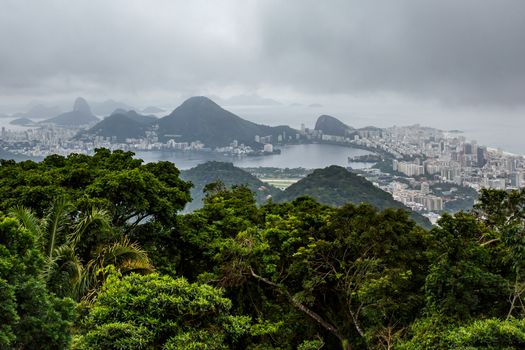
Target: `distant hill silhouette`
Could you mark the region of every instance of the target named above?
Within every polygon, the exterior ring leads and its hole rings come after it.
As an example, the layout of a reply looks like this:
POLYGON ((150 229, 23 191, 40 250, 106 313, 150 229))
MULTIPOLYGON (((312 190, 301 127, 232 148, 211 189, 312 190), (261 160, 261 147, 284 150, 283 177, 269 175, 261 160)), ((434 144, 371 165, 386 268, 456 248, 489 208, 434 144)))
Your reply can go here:
POLYGON ((19 118, 17 119, 11 120, 9 124, 14 125, 20 125, 22 126, 33 125, 34 123, 31 119, 27 118, 19 118))
POLYGON ((283 104, 273 99, 269 98, 265 98, 255 94, 249 95, 239 95, 230 97, 225 99, 221 99, 217 98, 218 102, 222 104, 228 106, 278 106, 283 104))
POLYGON ((123 102, 116 101, 111 99, 102 102, 94 103, 92 103, 92 110, 95 115, 104 116, 108 115, 117 109, 121 109, 127 111, 134 109, 133 107, 123 102))
POLYGON ((141 111, 142 113, 151 114, 161 113, 165 112, 165 110, 155 106, 148 106, 141 111))
POLYGON ((15 118, 41 119, 51 118, 63 112, 60 108, 55 106, 51 107, 44 106, 44 105, 39 104, 30 108, 27 112, 17 113, 13 114, 12 117, 15 118))
POLYGON ((412 211, 401 203, 397 201, 388 193, 376 187, 369 181, 362 177, 348 171, 342 167, 334 165, 323 169, 318 169, 306 177, 288 187, 282 192, 274 197, 274 201, 278 202, 291 201, 301 196, 307 195, 312 197, 324 204, 335 206, 341 206, 349 202, 356 204, 363 202, 369 203, 380 209, 392 208, 405 209, 411 212, 411 217, 422 226, 426 227, 430 227, 430 221, 418 213, 412 211))
POLYGON ((158 132, 161 140, 165 141, 172 138, 179 142, 199 140, 206 145, 211 147, 224 146, 229 144, 234 140, 250 145, 254 145, 255 136, 272 136, 274 142, 277 141, 278 135, 282 135, 295 137, 297 131, 287 126, 281 126, 273 127, 257 124, 244 119, 222 108, 207 97, 191 97, 178 107, 169 115, 159 120, 158 125, 158 132))
POLYGON ((334 117, 327 115, 322 115, 318 117, 315 126, 315 130, 322 130, 323 134, 333 135, 340 136, 347 136, 348 133, 355 130, 355 129, 345 124, 338 119, 334 117))
POLYGON ((158 118, 154 116, 150 115, 146 115, 140 114, 133 110, 126 111, 119 109, 115 111, 108 117, 104 119, 107 119, 117 114, 121 114, 132 120, 141 124, 148 125, 149 125, 159 120, 158 119, 158 118))
POLYGON ((48 123, 55 124, 61 126, 68 126, 72 127, 85 125, 97 122, 99 119, 92 114, 90 107, 85 99, 80 97, 75 100, 73 110, 69 112, 63 113, 53 118, 48 119, 41 122, 42 123, 48 123))
POLYGON ((81 133, 79 137, 88 135, 91 136, 116 137, 117 141, 122 142, 129 138, 140 138, 145 136, 145 132, 149 126, 158 120, 157 118, 150 116, 146 116, 139 114, 134 111, 125 111, 117 109, 114 113, 104 119, 91 128, 81 133))
POLYGON ((228 187, 235 185, 246 185, 255 195, 256 200, 259 204, 263 204, 267 199, 268 196, 274 196, 282 191, 268 184, 261 181, 257 178, 249 173, 237 167, 230 163, 211 161, 181 172, 181 178, 187 181, 191 181, 194 186, 191 190, 192 202, 187 204, 185 211, 191 211, 200 208, 203 204, 202 199, 204 198, 203 189, 208 184, 220 180, 228 187))

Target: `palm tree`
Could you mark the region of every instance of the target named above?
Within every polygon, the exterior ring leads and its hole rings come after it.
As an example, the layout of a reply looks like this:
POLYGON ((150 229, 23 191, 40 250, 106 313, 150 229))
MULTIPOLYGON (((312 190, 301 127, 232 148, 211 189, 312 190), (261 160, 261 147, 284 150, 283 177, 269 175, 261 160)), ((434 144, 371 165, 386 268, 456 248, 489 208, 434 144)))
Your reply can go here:
POLYGON ((49 288, 58 295, 72 297, 78 301, 84 298, 92 299, 98 289, 103 283, 105 279, 103 271, 106 266, 113 265, 123 274, 132 272, 145 273, 151 272, 153 268, 145 251, 136 243, 131 242, 123 233, 111 227, 111 219, 107 211, 95 208, 87 212, 77 213, 66 199, 60 197, 54 203, 43 219, 38 219, 30 209, 19 207, 12 210, 11 214, 18 219, 24 228, 33 232, 38 238, 38 244, 46 256, 46 264, 44 272, 49 288), (86 247, 85 241, 95 231, 104 233, 105 239, 97 241, 86 247))

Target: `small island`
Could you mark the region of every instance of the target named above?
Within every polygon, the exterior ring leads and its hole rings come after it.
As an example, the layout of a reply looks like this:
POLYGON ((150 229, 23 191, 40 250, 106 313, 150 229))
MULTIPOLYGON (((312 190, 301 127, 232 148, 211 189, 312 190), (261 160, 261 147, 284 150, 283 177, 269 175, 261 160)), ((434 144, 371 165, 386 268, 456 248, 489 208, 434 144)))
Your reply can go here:
POLYGON ((11 123, 8 123, 12 125, 25 126, 32 126, 36 124, 29 118, 22 117, 22 118, 15 119, 9 122, 11 123))

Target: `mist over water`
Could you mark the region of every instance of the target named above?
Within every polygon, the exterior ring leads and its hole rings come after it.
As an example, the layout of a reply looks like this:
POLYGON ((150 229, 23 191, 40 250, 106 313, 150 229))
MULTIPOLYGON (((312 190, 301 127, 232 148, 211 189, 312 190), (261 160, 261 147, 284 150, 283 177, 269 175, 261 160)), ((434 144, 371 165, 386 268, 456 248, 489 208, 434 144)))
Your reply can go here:
POLYGON ((30 128, 36 128, 34 127, 29 127, 25 126, 17 125, 10 124, 10 122, 18 118, 0 118, 0 130, 3 126, 7 130, 17 131, 21 131, 26 130, 30 128))
POLYGON ((525 154, 525 139, 523 135, 525 131, 525 112, 521 110, 500 111, 486 110, 449 110, 445 109, 431 110, 414 109, 390 110, 363 108, 341 107, 328 107, 289 106, 283 105, 281 106, 223 106, 227 109, 246 119, 260 124, 277 125, 285 124, 298 129, 303 122, 307 128, 313 128, 318 117, 323 114, 334 116, 350 126, 355 127, 375 126, 379 127, 404 126, 418 124, 443 130, 459 129, 464 132, 463 136, 470 140, 476 140, 478 144, 501 149, 508 152, 519 154, 525 154))
MULTIPOLYGON (((332 115, 350 126, 355 127, 375 126, 380 127, 403 126, 417 124, 445 130, 459 129, 463 131, 463 136, 470 140, 476 140, 478 144, 501 149, 508 152, 525 155, 525 139, 523 135, 525 128, 525 112, 518 110, 502 112, 489 110, 468 110, 460 112, 456 110, 405 110, 394 110, 374 109, 369 107, 339 106, 335 107, 329 106, 314 107, 282 104, 274 106, 221 106, 245 119, 261 124, 274 126, 279 125, 288 125, 299 130, 303 122, 306 128, 314 128, 317 118, 323 114, 332 115)), ((16 118, 0 118, 0 127, 12 130, 25 130, 32 127, 21 126, 8 124, 16 118)), ((159 117, 169 114, 169 108, 166 113, 161 113, 159 117)))

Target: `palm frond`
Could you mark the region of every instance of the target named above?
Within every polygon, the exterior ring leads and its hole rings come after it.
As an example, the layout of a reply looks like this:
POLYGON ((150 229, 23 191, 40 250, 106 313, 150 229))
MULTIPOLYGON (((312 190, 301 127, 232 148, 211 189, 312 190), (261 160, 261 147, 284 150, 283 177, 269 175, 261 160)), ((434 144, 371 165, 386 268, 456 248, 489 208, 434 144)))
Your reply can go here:
POLYGON ((102 246, 98 250, 96 256, 86 264, 83 275, 79 284, 79 295, 83 295, 82 299, 88 301, 92 301, 96 296, 97 291, 104 282, 105 278, 103 271, 106 266, 113 265, 121 272, 126 274, 133 272, 144 274, 151 273, 154 269, 145 251, 136 243, 130 241, 126 236, 111 244, 102 246))
POLYGON ((126 236, 120 240, 104 247, 102 249, 99 254, 99 258, 103 266, 111 264, 118 268, 119 268, 122 263, 126 261, 131 261, 147 265, 151 263, 146 252, 135 242, 131 242, 126 236))
POLYGON ((100 270, 94 260, 90 260, 86 265, 80 280, 77 286, 76 290, 77 300, 92 300, 92 298, 96 293, 100 285, 103 278, 100 274, 100 270))
POLYGON ((59 295, 66 296, 76 297, 79 283, 81 282, 84 271, 84 267, 76 253, 75 248, 65 244, 54 249, 52 258, 49 258, 44 272, 45 277, 49 287, 59 295))
POLYGON ((82 214, 77 222, 74 226, 74 228, 67 238, 67 242, 75 247, 82 238, 87 230, 94 225, 98 225, 98 228, 105 231, 109 231, 111 228, 111 217, 108 211, 92 207, 90 212, 82 214))
POLYGON ((45 240, 42 229, 42 225, 44 220, 37 218, 35 214, 29 209, 21 206, 17 206, 9 212, 10 214, 20 222, 21 226, 31 232, 33 236, 37 238, 37 243, 41 249, 45 244, 44 240, 45 240))
POLYGON ((139 261, 133 260, 123 260, 118 267, 118 270, 124 275, 132 273, 143 274, 143 275, 148 274, 154 271, 154 269, 150 262, 139 261))
POLYGON ((57 244, 57 241, 62 234, 66 231, 69 222, 68 217, 72 207, 71 203, 64 197, 58 197, 53 203, 49 211, 46 216, 47 227, 48 243, 47 252, 49 257, 52 257, 54 251, 57 244))

